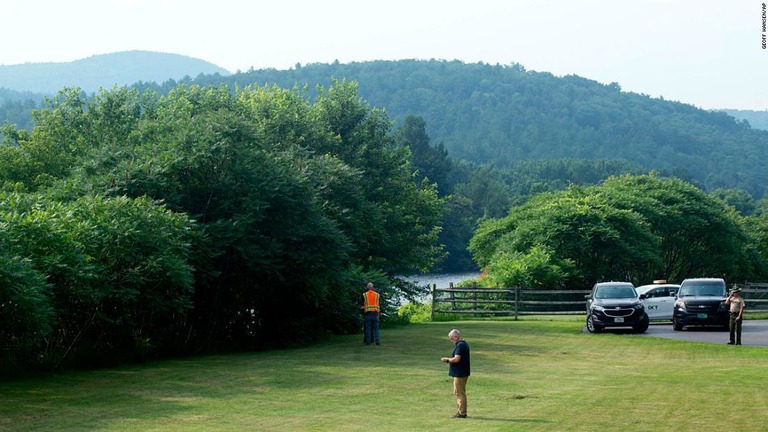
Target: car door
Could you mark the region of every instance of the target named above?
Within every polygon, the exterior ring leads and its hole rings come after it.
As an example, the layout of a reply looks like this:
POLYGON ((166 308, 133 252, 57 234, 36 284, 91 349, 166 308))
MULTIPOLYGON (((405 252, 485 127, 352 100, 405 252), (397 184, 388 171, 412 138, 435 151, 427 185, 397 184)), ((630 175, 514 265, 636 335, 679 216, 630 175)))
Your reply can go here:
POLYGON ((678 288, 674 286, 666 287, 656 288, 659 290, 658 297, 659 300, 658 305, 658 319, 672 319, 675 300, 675 296, 678 288))
POLYGON ((661 311, 660 312, 661 307, 660 288, 654 288, 646 292, 645 298, 642 300, 646 310, 646 312, 651 320, 660 319, 661 311))
POLYGON ((659 320, 671 320, 673 312, 674 302, 675 300, 673 295, 670 295, 671 290, 667 287, 658 287, 649 291, 648 296, 649 296, 648 301, 649 305, 651 305, 653 314, 649 312, 649 318, 659 320))
POLYGON ((643 300, 649 319, 656 320, 662 320, 671 319, 672 317, 674 302, 674 296, 670 296, 670 289, 666 287, 658 287, 650 289, 646 294, 646 298, 643 300))

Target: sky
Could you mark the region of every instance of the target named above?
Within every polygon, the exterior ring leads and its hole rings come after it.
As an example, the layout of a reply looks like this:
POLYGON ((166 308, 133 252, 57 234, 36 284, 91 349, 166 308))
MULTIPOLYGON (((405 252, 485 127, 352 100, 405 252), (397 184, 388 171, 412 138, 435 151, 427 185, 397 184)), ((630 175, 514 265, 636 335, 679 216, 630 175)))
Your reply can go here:
POLYGON ((434 59, 507 65, 517 63, 532 71, 549 72, 557 76, 576 75, 603 83, 617 82, 623 90, 686 103, 705 109, 768 110, 768 50, 764 48, 764 0, 463 0, 389 0, 376 2, 363 0, 119 0, 0 0, 0 65, 47 62, 68 62, 96 55, 133 50, 142 50, 178 54, 208 61, 232 72, 266 68, 288 69, 300 64, 409 59, 434 59))

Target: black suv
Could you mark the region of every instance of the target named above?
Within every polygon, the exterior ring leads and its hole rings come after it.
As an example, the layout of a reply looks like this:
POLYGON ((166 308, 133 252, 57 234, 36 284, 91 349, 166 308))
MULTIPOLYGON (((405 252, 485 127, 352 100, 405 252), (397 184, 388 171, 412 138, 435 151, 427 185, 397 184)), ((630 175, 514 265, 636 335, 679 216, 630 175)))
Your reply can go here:
POLYGON ((693 278, 686 279, 681 283, 674 306, 672 322, 674 330, 681 330, 686 326, 719 326, 727 329, 729 324, 728 309, 724 302, 728 297, 725 280, 717 278, 693 278))
POLYGON ((586 325, 589 332, 596 333, 603 331, 606 327, 631 327, 635 332, 642 333, 649 328, 649 319, 632 283, 626 282, 602 282, 594 285, 591 294, 587 296, 587 314, 586 325))

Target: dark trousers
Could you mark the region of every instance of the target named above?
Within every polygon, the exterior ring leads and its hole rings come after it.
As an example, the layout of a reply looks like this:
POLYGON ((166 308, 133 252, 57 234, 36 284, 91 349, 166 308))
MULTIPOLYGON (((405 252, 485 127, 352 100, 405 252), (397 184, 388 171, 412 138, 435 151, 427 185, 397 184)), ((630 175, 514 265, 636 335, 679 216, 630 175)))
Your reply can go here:
POLYGON ((738 320, 737 321, 738 313, 730 313, 729 320, 729 343, 741 344, 742 322, 743 318, 738 320))
POLYGON ((373 340, 377 345, 380 344, 379 319, 379 314, 375 312, 368 312, 364 314, 364 344, 370 344, 373 340))

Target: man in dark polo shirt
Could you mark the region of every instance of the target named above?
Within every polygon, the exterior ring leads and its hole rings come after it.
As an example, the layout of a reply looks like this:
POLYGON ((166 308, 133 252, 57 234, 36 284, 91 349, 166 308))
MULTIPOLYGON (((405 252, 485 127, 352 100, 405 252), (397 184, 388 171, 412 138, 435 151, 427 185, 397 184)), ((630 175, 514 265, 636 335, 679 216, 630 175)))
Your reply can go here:
POLYGON ((449 364, 449 376, 453 377, 453 392, 457 399, 458 411, 453 417, 456 418, 467 418, 467 408, 466 385, 470 372, 470 348, 467 342, 461 336, 459 330, 454 329, 449 332, 449 338, 455 345, 452 355, 452 357, 444 357, 440 360, 449 364))

